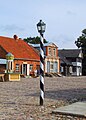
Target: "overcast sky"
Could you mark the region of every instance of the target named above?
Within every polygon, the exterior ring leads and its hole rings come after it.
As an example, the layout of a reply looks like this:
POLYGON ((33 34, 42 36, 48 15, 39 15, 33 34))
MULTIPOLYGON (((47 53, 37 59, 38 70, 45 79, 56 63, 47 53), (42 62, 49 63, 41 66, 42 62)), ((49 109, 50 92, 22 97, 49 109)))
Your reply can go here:
POLYGON ((46 30, 44 34, 45 39, 50 42, 54 42, 58 47, 59 48, 77 48, 74 43, 77 38, 80 34, 81 36, 81 31, 86 28, 86 13, 85 15, 86 9, 86 0, 0 0, 0 36, 4 36, 11 37, 15 34, 19 36, 19 38, 34 37, 39 36, 39 33, 37 32, 36 25, 39 21, 41 18, 46 24, 46 30))

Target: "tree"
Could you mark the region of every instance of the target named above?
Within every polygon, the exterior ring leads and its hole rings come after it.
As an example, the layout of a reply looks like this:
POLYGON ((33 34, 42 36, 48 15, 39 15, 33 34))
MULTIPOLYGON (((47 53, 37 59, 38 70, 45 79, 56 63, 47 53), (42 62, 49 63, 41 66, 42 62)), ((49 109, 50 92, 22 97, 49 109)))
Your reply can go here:
POLYGON ((75 43, 77 47, 82 49, 83 56, 82 65, 82 74, 85 75, 86 75, 86 29, 85 29, 83 30, 82 31, 82 35, 78 37, 80 38, 76 38, 78 39, 75 41, 75 43))
MULTIPOLYGON (((28 39, 28 37, 24 39, 25 42, 33 44, 40 44, 40 37, 36 36, 38 37, 29 37, 28 39)), ((48 43, 48 40, 47 42, 45 38, 44 40, 44 43, 48 43)))
POLYGON ((83 31, 82 29, 82 35, 78 37, 80 38, 77 38, 77 41, 76 39, 75 43, 78 48, 82 47, 80 48, 86 48, 86 29, 84 29, 83 31))

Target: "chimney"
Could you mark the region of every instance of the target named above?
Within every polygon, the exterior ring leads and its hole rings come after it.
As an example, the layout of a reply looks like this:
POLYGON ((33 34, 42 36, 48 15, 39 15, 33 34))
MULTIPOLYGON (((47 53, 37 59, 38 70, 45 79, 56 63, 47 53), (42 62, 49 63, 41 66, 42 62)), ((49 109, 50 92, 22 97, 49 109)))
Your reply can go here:
POLYGON ((12 37, 17 41, 18 41, 18 37, 19 36, 15 35, 12 37))

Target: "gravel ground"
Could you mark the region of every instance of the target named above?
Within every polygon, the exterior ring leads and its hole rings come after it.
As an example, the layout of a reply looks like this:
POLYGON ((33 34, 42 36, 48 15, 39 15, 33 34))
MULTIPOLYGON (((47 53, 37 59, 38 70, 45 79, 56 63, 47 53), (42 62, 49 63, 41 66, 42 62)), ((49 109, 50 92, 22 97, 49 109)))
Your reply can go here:
POLYGON ((51 78, 45 77, 45 93, 44 106, 40 106, 39 103, 40 90, 39 86, 40 80, 39 78, 21 78, 21 81, 17 82, 0 82, 0 120, 57 120, 55 114, 52 114, 52 110, 56 109, 58 107, 66 105, 79 101, 86 101, 86 77, 84 76, 82 77, 49 77, 51 78))

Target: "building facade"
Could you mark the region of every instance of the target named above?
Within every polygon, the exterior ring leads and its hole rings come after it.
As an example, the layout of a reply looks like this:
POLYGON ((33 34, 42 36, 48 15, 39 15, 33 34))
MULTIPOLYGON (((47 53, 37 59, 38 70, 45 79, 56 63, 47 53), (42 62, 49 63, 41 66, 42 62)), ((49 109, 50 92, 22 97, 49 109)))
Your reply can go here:
POLYGON ((33 74, 35 70, 39 69, 40 61, 39 61, 40 59, 38 54, 35 50, 34 48, 33 48, 22 40, 23 39, 18 39, 18 38, 15 34, 13 38, 4 37, 0 36, 0 71, 1 73, 6 72, 6 56, 9 52, 10 53, 14 55, 14 59, 12 65, 13 72, 16 72, 21 74, 28 75, 33 74))
POLYGON ((82 50, 80 49, 64 49, 57 51, 59 52, 59 56, 61 60, 61 70, 63 67, 63 71, 61 71, 61 74, 63 72, 63 75, 67 76, 70 75, 77 76, 81 76, 82 74, 82 58, 83 60, 82 50))
MULTIPOLYGON (((58 47, 53 43, 46 43, 44 44, 44 48, 45 62, 45 73, 59 73, 60 71, 60 60, 58 56, 58 47)), ((35 45, 32 44, 33 47, 40 51, 40 45, 38 44, 33 44, 35 45)))

